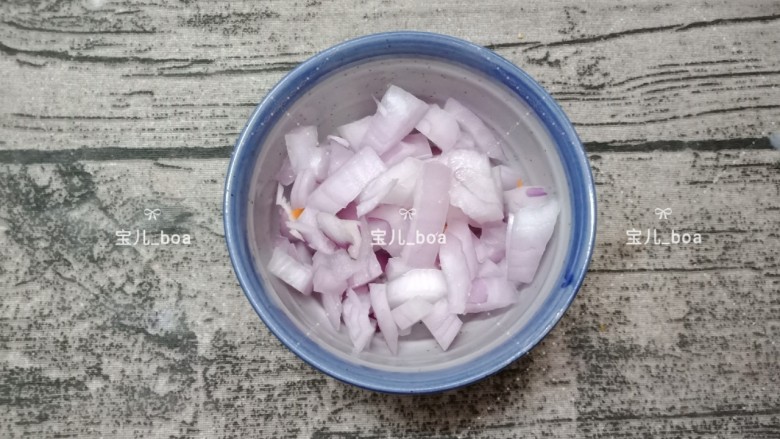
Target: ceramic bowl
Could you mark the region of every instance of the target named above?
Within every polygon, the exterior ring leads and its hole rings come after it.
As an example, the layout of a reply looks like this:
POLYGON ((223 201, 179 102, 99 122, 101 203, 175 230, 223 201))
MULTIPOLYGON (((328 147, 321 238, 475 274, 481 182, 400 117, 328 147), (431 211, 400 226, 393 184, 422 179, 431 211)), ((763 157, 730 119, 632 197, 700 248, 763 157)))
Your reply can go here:
POLYGON ((236 143, 227 174, 224 203, 225 237, 234 269, 248 300, 273 334, 289 349, 317 369, 344 382, 377 391, 395 393, 433 393, 465 385, 495 373, 532 349, 558 322, 575 297, 585 275, 594 244, 596 217, 595 189, 587 157, 571 123, 551 96, 523 70, 488 49, 445 35, 415 32, 393 32, 366 36, 339 44, 308 59, 285 76, 267 95, 253 113, 236 143), (276 182, 275 175, 287 153, 282 136, 297 125, 317 125, 322 135, 329 133, 337 126, 375 112, 374 97, 380 98, 390 84, 395 84, 429 102, 441 103, 453 96, 483 118, 502 140, 511 162, 522 170, 532 184, 550 187, 562 205, 556 228, 533 283, 520 290, 520 302, 504 310, 466 317, 461 332, 447 352, 442 351, 422 326, 400 341, 399 355, 392 355, 378 336, 365 351, 355 355, 345 329, 338 333, 329 326, 315 295, 305 296, 289 288, 265 270, 273 248, 276 182))

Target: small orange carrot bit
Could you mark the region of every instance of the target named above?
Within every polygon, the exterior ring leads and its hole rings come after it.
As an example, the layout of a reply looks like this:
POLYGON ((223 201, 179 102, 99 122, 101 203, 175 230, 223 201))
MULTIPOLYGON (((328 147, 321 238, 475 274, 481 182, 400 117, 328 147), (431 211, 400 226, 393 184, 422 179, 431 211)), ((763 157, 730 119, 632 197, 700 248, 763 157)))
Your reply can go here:
POLYGON ((517 188, 519 188, 523 186, 523 182, 522 179, 518 179, 516 185, 517 188))
POLYGON ((297 220, 303 212, 304 210, 304 208, 295 208, 297 209, 293 209, 291 213, 292 218, 297 220))

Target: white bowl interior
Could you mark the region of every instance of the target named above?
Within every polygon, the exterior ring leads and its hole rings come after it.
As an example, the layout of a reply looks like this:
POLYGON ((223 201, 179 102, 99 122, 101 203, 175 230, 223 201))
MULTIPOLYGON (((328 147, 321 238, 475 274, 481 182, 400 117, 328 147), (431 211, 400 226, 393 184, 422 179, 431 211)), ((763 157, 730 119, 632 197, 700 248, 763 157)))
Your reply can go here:
POLYGON ((292 105, 286 114, 269 133, 255 166, 250 197, 254 202, 250 212, 248 227, 253 255, 268 294, 302 331, 319 345, 344 360, 382 370, 402 372, 434 371, 462 364, 491 350, 524 327, 546 298, 556 290, 571 234, 572 215, 566 179, 557 150, 549 134, 533 110, 503 85, 477 72, 438 60, 414 58, 394 58, 375 60, 346 68, 328 77, 292 105), (283 136, 291 129, 300 125, 317 125, 321 139, 340 125, 373 113, 376 107, 372 97, 381 98, 389 84, 396 84, 426 101, 442 104, 449 97, 454 97, 477 113, 500 137, 512 164, 524 173, 527 184, 544 186, 551 189, 561 204, 561 211, 556 228, 533 283, 520 289, 520 302, 503 310, 463 317, 464 327, 447 352, 442 351, 422 324, 416 325, 411 335, 400 339, 398 356, 391 354, 381 336, 375 336, 370 346, 363 352, 355 354, 344 326, 338 333, 332 329, 318 301, 318 294, 304 296, 269 274, 265 267, 270 258, 278 225, 274 200, 277 184, 274 178, 286 154, 283 136))

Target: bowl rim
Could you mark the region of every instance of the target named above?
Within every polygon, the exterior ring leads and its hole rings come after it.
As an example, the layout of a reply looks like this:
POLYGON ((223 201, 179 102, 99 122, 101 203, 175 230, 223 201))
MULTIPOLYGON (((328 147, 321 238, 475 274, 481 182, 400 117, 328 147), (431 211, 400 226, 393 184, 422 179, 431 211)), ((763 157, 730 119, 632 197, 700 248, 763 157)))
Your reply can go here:
POLYGON ((277 83, 255 109, 238 137, 227 168, 223 206, 223 222, 227 247, 233 267, 240 285, 255 311, 274 335, 290 350, 313 367, 341 381, 371 390, 386 393, 412 394, 435 393, 454 389, 476 382, 496 373, 529 352, 550 332, 570 306, 582 284, 592 257, 595 240, 597 213, 595 187, 589 163, 583 146, 570 121, 552 97, 533 79, 519 67, 492 51, 459 38, 435 33, 411 31, 398 31, 367 35, 340 43, 314 55, 293 69, 277 83), (556 292, 550 294, 528 324, 496 347, 463 364, 432 372, 393 372, 375 369, 344 361, 304 336, 286 315, 267 295, 261 277, 255 268, 254 256, 248 246, 246 217, 244 213, 254 201, 247 198, 257 156, 262 149, 264 139, 287 108, 318 82, 337 70, 354 63, 394 55, 430 57, 478 70, 507 87, 534 110, 554 141, 563 165, 572 204, 572 233, 556 292))

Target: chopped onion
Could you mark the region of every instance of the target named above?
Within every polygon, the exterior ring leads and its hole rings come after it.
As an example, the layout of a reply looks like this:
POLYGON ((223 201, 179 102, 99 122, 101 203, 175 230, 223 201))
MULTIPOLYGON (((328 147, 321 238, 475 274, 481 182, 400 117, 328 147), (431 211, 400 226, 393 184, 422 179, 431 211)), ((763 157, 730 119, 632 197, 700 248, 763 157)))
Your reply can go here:
POLYGON ((386 250, 392 257, 400 256, 404 245, 401 238, 406 236, 410 227, 411 221, 405 221, 403 216, 400 213, 400 207, 391 205, 380 205, 365 216, 370 220, 375 219, 383 220, 388 225, 388 229, 384 230, 384 233, 379 232, 378 240, 385 243, 379 246, 386 250))
POLYGON ((327 152, 329 158, 328 163, 327 176, 331 176, 338 170, 351 158, 355 155, 353 151, 344 147, 340 144, 336 142, 330 142, 323 147, 327 152))
POLYGON ((467 132, 461 131, 461 135, 460 137, 452 149, 463 149, 472 150, 476 148, 476 144, 473 137, 467 132))
POLYGON ((380 154, 384 153, 394 146, 411 132, 427 111, 428 105, 410 93, 392 84, 386 92, 378 106, 378 111, 371 119, 365 135, 360 143, 360 148, 370 147, 380 154))
POLYGON ((294 182, 296 177, 296 174, 291 165, 289 158, 286 158, 282 163, 281 167, 276 175, 276 180, 283 186, 288 186, 294 182))
POLYGON ((369 115, 365 117, 341 126, 337 128, 337 133, 348 142, 350 148, 356 150, 360 148, 360 144, 367 132, 373 116, 369 115))
POLYGON ((387 262, 385 270, 385 274, 388 280, 391 281, 400 277, 411 270, 412 268, 405 263, 402 258, 398 257, 391 257, 387 262))
POLYGON ((488 158, 478 152, 469 150, 454 150, 443 155, 447 162, 447 166, 452 169, 454 183, 449 191, 451 204, 459 208, 471 219, 480 224, 495 221, 500 221, 505 217, 501 198, 494 183, 488 158))
POLYGON ((406 330, 421 320, 433 310, 433 305, 429 302, 418 297, 415 297, 392 309, 392 315, 395 322, 401 331, 406 330))
POLYGON ((304 208, 306 206, 308 197, 313 191, 317 185, 315 174, 313 170, 307 169, 302 172, 297 178, 293 184, 291 193, 290 202, 292 209, 304 208))
POLYGON ((301 263, 291 256, 285 248, 281 247, 275 247, 271 259, 268 264, 268 270, 277 277, 303 294, 310 294, 312 290, 312 279, 313 275, 311 266, 301 263))
MULTIPOLYGON (((447 233, 455 236, 459 241, 463 255, 467 264, 471 280, 476 277, 479 266, 474 246, 474 240, 478 240, 470 229, 467 223, 467 219, 465 215, 461 218, 449 218, 447 224, 447 233)), ((460 211, 456 208, 451 208, 449 212, 460 211)))
POLYGON ((374 280, 382 274, 382 270, 377 257, 372 248, 370 238, 368 235, 368 225, 366 220, 362 219, 360 223, 361 237, 361 242, 356 262, 357 264, 357 269, 350 279, 349 283, 351 287, 355 288, 366 284, 374 280))
POLYGON ((453 115, 463 129, 471 135, 479 149, 489 157, 499 160, 505 160, 505 156, 501 148, 501 144, 490 129, 485 125, 483 121, 470 110, 452 97, 445 102, 444 110, 453 115))
POLYGON ((360 202, 357 211, 357 216, 362 216, 373 209, 381 203, 408 207, 412 205, 416 183, 422 173, 423 162, 413 157, 408 157, 392 167, 369 183, 358 198, 360 202))
POLYGON ((507 225, 502 222, 493 223, 487 224, 481 229, 482 231, 479 239, 483 245, 484 251, 484 256, 488 259, 497 262, 505 258, 506 246, 507 225))
POLYGON ((533 279, 540 263, 546 246, 552 235, 560 208, 556 200, 551 199, 540 206, 531 206, 518 209, 509 216, 506 248, 507 270, 508 279, 515 282, 530 283, 533 279))
POLYGON ((458 126, 458 122, 453 115, 434 104, 429 106, 428 110, 420 121, 416 124, 416 129, 443 151, 452 149, 460 136, 460 130, 458 126))
POLYGON ((327 178, 309 197, 309 204, 321 211, 334 214, 345 207, 351 201, 355 199, 368 183, 387 169, 385 165, 373 150, 365 148, 353 156, 332 175, 327 178))
POLYGON ((312 208, 305 208, 297 219, 288 220, 287 225, 291 231, 297 232, 308 245, 314 250, 328 254, 332 254, 336 248, 335 244, 324 235, 320 229, 317 219, 317 211, 312 208))
POLYGON ((472 295, 478 297, 487 296, 485 300, 478 303, 471 302, 466 304, 466 312, 470 313, 491 311, 497 309, 503 308, 516 303, 518 299, 516 290, 512 284, 504 278, 500 277, 491 277, 487 278, 477 278, 472 285, 472 295))
POLYGON ((318 135, 316 126, 302 126, 294 129, 284 136, 291 167, 298 176, 306 170, 312 171, 318 179, 322 179, 327 171, 328 165, 325 150, 317 147, 318 143, 318 135))
POLYGON ((447 299, 450 313, 461 314, 465 312, 465 307, 469 291, 471 287, 471 277, 466 259, 463 253, 460 241, 451 233, 445 234, 446 242, 440 246, 439 257, 442 272, 445 278, 447 287, 447 299))
POLYGON ((367 350, 378 331, 392 353, 397 354, 401 338, 410 334, 415 323, 422 322, 443 350, 449 349, 463 325, 459 315, 492 311, 511 306, 525 310, 534 299, 516 288, 532 281, 554 230, 560 208, 556 199, 547 188, 525 185, 520 171, 504 162, 504 152, 498 137, 476 114, 452 98, 442 106, 425 102, 392 84, 377 105, 375 113, 340 126, 320 143, 316 126, 299 126, 283 136, 287 155, 276 172, 277 192, 270 225, 278 231, 267 270, 291 287, 307 295, 316 292, 331 327, 339 332, 342 320, 356 353, 367 350))
POLYGON ((482 278, 489 277, 498 277, 505 276, 505 272, 501 268, 500 266, 489 259, 487 259, 479 265, 479 270, 477 276, 482 278))
POLYGON ((435 303, 431 312, 421 320, 429 330, 443 350, 447 350, 462 327, 462 321, 458 318, 456 314, 450 312, 447 301, 443 299, 435 303))
POLYGON ((421 134, 410 134, 392 148, 381 155, 382 158, 388 166, 392 166, 400 162, 409 157, 420 159, 428 159, 433 157, 431 148, 426 138, 421 134))
POLYGON ((330 295, 340 295, 347 289, 349 280, 358 268, 357 263, 348 255, 344 249, 339 249, 330 254, 319 252, 315 253, 313 257, 313 289, 317 292, 330 295))
POLYGON ((324 235, 337 244, 343 246, 349 245, 348 250, 349 255, 353 258, 357 258, 358 251, 361 244, 361 233, 359 229, 359 222, 354 220, 344 220, 325 212, 319 212, 316 216, 318 224, 324 235))
POLYGON ((370 342, 376 330, 376 323, 371 321, 369 317, 370 303, 370 299, 367 294, 358 294, 352 289, 348 289, 342 308, 342 316, 352 342, 356 353, 361 352, 370 342))
POLYGON ((393 354, 397 354, 398 340, 398 328, 394 320, 387 300, 385 284, 381 284, 371 283, 369 287, 371 306, 380 329, 390 350, 393 354))
POLYGON ((387 299, 393 309, 402 303, 415 297, 419 297, 432 303, 444 297, 447 293, 447 285, 442 271, 437 269, 412 269, 401 276, 387 283, 387 299))
POLYGON ((401 256, 408 265, 415 267, 433 267, 438 253, 440 239, 445 223, 449 204, 450 170, 445 166, 435 162, 428 162, 423 165, 422 176, 417 182, 414 197, 414 213, 406 241, 414 245, 405 245, 401 251, 401 256))

